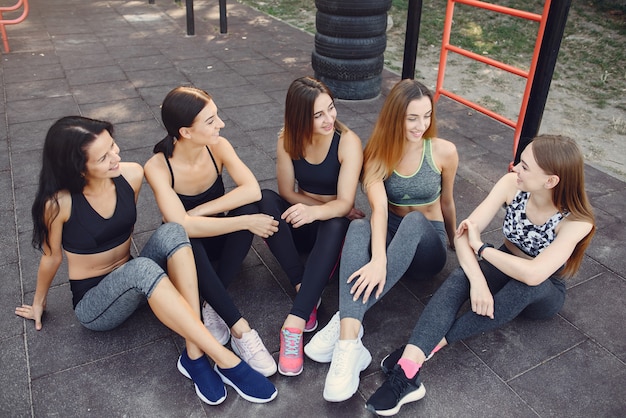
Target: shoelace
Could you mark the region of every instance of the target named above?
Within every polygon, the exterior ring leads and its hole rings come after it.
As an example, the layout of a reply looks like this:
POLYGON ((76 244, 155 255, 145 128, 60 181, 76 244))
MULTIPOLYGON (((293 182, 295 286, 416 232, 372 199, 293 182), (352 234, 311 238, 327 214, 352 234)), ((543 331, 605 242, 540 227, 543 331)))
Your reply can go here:
POLYGON ((390 374, 384 385, 389 387, 392 392, 396 398, 398 401, 410 383, 402 376, 403 372, 401 370, 393 369, 390 374))
POLYGON ((338 340, 340 331, 340 321, 333 321, 330 326, 325 327, 323 333, 318 333, 319 338, 327 342, 334 342, 338 340))
POLYGON ((293 333, 285 329, 283 330, 283 334, 285 346, 285 350, 284 355, 287 356, 299 356, 299 350, 300 342, 302 334, 293 333))
POLYGON ((263 350, 263 345, 260 339, 257 335, 252 334, 252 336, 248 338, 241 338, 236 341, 241 344, 242 349, 251 357, 254 357, 259 351, 263 350))
POLYGON ((337 352, 336 357, 333 358, 332 367, 332 374, 339 376, 345 374, 346 369, 348 369, 349 355, 348 350, 342 349, 337 348, 337 352))
POLYGON ((222 324, 223 320, 219 316, 215 310, 208 304, 203 309, 204 320, 207 326, 213 329, 217 329, 225 327, 222 324))

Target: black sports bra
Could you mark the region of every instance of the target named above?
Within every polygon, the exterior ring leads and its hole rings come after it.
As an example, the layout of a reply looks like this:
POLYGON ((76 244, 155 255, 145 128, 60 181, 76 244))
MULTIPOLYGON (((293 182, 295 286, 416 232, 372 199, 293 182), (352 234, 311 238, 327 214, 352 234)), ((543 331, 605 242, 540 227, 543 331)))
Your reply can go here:
POLYGON ((116 206, 113 215, 109 218, 104 218, 97 212, 93 208, 82 193, 71 194, 72 204, 70 218, 63 224, 62 245, 67 252, 78 254, 93 254, 107 251, 120 245, 130 238, 136 221, 136 210, 134 190, 122 175, 112 179, 116 189, 116 206))
MULTIPOLYGON (((186 195, 177 193, 186 211, 188 211, 204 203, 211 201, 224 195, 225 193, 225 189, 222 177, 214 158, 208 147, 206 147, 207 151, 208 151, 217 173, 216 181, 206 190, 196 195, 186 195)), ((165 159, 171 174, 171 187, 174 188, 174 174, 168 158, 165 159)))
POLYGON ((335 130, 329 150, 324 160, 319 164, 311 164, 303 158, 296 160, 292 160, 294 169, 294 175, 298 183, 298 187, 307 192, 322 195, 336 195, 338 179, 341 165, 338 159, 338 151, 341 134, 341 132, 335 130))

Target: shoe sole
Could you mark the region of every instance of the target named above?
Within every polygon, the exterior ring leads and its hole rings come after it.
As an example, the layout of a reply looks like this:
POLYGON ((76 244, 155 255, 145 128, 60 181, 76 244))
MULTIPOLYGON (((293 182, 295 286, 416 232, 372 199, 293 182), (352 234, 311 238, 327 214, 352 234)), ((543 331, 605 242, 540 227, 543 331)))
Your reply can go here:
POLYGON ((257 398, 249 395, 245 393, 236 385, 229 379, 218 370, 220 369, 216 366, 213 368, 220 377, 224 383, 230 386, 235 389, 240 396, 246 400, 253 403, 267 403, 271 401, 277 397, 278 391, 274 390, 273 394, 268 398, 257 398))
POLYGON ((419 388, 403 397, 394 408, 386 410, 377 410, 369 404, 366 405, 366 407, 369 411, 381 416, 392 416, 398 413, 403 405, 420 400, 424 397, 426 393, 425 387, 422 383, 419 388))
POLYGON ((252 365, 249 361, 245 360, 241 354, 240 351, 235 343, 231 341, 231 347, 233 352, 239 357, 247 363, 252 368, 256 371, 260 373, 265 377, 269 377, 273 375, 277 372, 277 368, 275 363, 272 367, 262 368, 256 367, 252 365))
POLYGON ((301 374, 303 370, 303 366, 299 371, 295 372, 283 371, 280 366, 279 364, 278 366, 278 371, 281 375, 290 377, 295 376, 297 376, 301 374))
MULTIPOLYGON (((198 387, 194 381, 194 386, 197 396, 204 402, 208 404, 213 406, 221 404, 225 400, 227 396, 226 389, 224 392, 224 396, 216 401, 212 401, 205 397, 201 392, 198 387)), ((180 373, 187 378, 193 381, 190 375, 184 367, 181 362, 179 357, 177 367, 180 373)))
POLYGON ((362 358, 359 366, 359 376, 357 374, 356 384, 351 387, 341 396, 332 396, 327 394, 326 387, 324 389, 323 396, 326 401, 331 402, 342 402, 350 398, 357 392, 360 381, 359 377, 360 373, 366 369, 370 364, 372 359, 371 355, 367 349, 365 349, 366 357, 362 358))

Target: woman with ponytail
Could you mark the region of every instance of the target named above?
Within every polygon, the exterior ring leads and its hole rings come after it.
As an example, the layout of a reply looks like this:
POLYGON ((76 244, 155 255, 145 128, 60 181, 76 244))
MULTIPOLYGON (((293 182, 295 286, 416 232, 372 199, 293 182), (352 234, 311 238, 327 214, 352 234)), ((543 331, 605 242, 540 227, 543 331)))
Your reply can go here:
POLYGON ((266 239, 278 230, 278 222, 268 215, 260 214, 256 202, 261 199, 261 190, 253 173, 241 160, 228 140, 220 135, 220 129, 225 126, 219 116, 216 104, 208 93, 197 88, 181 86, 170 91, 164 99, 161 109, 162 119, 168 135, 154 146, 154 154, 145 165, 145 176, 153 191, 165 222, 175 222, 182 225, 189 236, 195 258, 200 294, 204 300, 202 314, 205 325, 223 345, 231 340, 231 348, 254 368, 265 376, 273 375, 277 369, 276 363, 257 333, 239 311, 226 290, 238 273, 251 245, 254 234, 266 239), (225 169, 237 186, 226 193, 222 175, 225 169))

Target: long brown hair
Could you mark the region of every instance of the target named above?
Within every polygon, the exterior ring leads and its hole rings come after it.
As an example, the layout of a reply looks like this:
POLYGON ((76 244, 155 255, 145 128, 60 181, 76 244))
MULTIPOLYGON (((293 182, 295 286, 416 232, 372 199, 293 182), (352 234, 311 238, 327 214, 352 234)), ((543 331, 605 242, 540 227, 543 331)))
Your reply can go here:
MULTIPOLYGON (((287 92, 285 105, 284 126, 279 135, 283 140, 284 148, 290 157, 295 160, 304 157, 304 148, 312 141, 314 106, 315 101, 320 94, 325 93, 334 101, 332 93, 324 83, 309 76, 296 79, 291 84, 287 92)), ((346 126, 335 119, 335 129, 342 131, 347 130, 346 126)))
POLYGON ((426 86, 415 80, 406 79, 399 82, 393 87, 385 101, 364 151, 364 168, 362 176, 362 182, 365 189, 375 181, 387 178, 401 159, 405 144, 405 123, 407 109, 411 101, 428 97, 432 106, 431 124, 424 134, 423 138, 434 138, 437 133, 433 94, 426 86))
POLYGON ((584 175, 584 164, 582 152, 574 140, 565 136, 553 135, 540 135, 531 141, 534 158, 538 165, 546 174, 558 176, 560 180, 553 189, 552 198, 553 204, 562 212, 569 212, 568 218, 572 220, 590 222, 593 226, 591 230, 582 240, 578 242, 561 273, 564 276, 573 276, 579 268, 585 251, 589 245, 595 232, 595 218, 585 190, 584 175))

